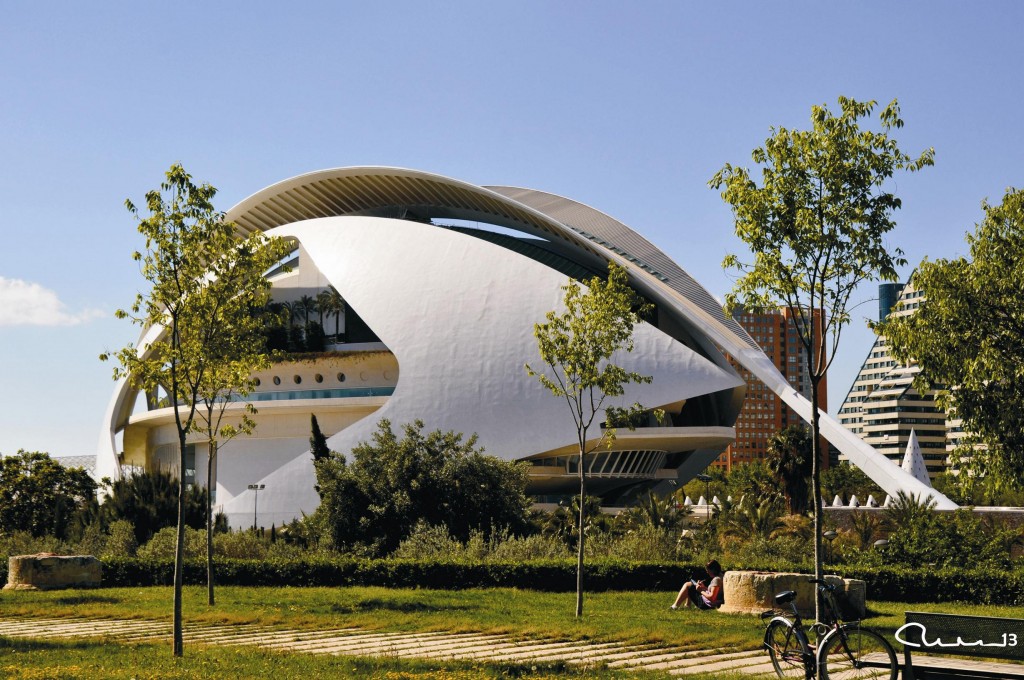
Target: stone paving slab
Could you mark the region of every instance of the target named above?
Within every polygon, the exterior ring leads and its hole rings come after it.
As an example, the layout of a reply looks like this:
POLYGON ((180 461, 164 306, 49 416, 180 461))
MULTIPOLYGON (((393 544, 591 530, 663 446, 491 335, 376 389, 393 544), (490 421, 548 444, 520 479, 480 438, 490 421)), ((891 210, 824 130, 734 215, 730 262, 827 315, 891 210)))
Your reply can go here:
MULTIPOLYGON (((762 651, 727 652, 719 650, 702 651, 689 648, 578 641, 523 639, 506 635, 432 632, 420 633, 392 633, 353 628, 341 628, 328 630, 279 628, 249 624, 243 625, 189 624, 182 629, 185 643, 221 646, 253 646, 282 652, 360 656, 392 656, 412 658, 463 659, 490 662, 530 662, 561 661, 576 665, 604 664, 614 668, 666 671, 674 675, 689 675, 720 670, 762 676, 774 670, 762 651)), ((54 637, 105 637, 129 644, 165 639, 171 635, 171 625, 163 621, 96 619, 12 619, 0 617, 0 636, 41 638, 54 637)))

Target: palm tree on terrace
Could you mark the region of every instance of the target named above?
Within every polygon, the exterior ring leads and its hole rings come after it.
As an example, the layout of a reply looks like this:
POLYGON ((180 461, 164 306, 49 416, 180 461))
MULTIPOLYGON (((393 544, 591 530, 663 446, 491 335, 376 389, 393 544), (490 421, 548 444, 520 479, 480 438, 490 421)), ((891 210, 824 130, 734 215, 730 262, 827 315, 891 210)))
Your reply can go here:
POLYGON ((318 300, 322 297, 321 306, 328 312, 333 313, 335 322, 335 332, 334 336, 336 341, 340 335, 340 320, 345 311, 346 306, 344 298, 340 294, 332 285, 318 296, 318 300), (326 307, 323 306, 326 300, 326 307))
POLYGON ((299 308, 302 311, 304 319, 304 323, 309 323, 311 312, 315 311, 317 306, 316 301, 314 298, 308 295, 303 295, 298 301, 299 308))
POLYGON ((324 313, 331 311, 331 305, 330 294, 328 290, 322 290, 317 294, 315 299, 319 322, 322 328, 324 325, 324 313))
POLYGON ((279 304, 288 312, 288 326, 295 324, 296 314, 299 309, 299 303, 295 302, 286 301, 279 304))

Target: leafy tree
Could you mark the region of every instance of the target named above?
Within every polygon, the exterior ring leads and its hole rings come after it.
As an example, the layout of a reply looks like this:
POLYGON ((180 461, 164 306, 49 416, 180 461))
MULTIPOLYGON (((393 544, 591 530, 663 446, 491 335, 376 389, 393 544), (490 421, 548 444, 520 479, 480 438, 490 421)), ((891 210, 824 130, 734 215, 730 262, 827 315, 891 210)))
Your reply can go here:
POLYGON ((199 383, 198 397, 200 402, 193 430, 201 432, 207 441, 206 550, 208 606, 215 605, 214 532, 213 504, 219 447, 238 436, 251 434, 257 425, 253 417, 257 412, 253 404, 245 400, 255 387, 254 373, 269 368, 271 364, 265 331, 268 322, 267 313, 271 284, 264 274, 289 250, 282 239, 251 238, 241 242, 227 230, 216 232, 223 242, 218 246, 228 264, 212 270, 215 276, 210 278, 196 301, 196 311, 205 310, 209 316, 208 326, 202 329, 205 370, 195 376, 199 383))
POLYGON ((823 498, 829 502, 837 495, 845 501, 854 495, 860 496, 861 500, 865 500, 868 495, 875 495, 876 499, 881 502, 884 491, 869 477, 859 468, 849 463, 841 463, 832 467, 822 473, 821 481, 823 498))
MULTIPOLYGON (((781 496, 778 481, 766 462, 762 460, 758 460, 734 467, 727 477, 728 489, 726 495, 730 495, 735 499, 740 499, 745 497, 760 499, 769 498, 776 501, 781 496)), ((724 496, 719 498, 724 501, 724 496)))
MULTIPOLYGON (((226 310, 251 309, 267 286, 261 275, 251 276, 251 258, 256 262, 268 248, 276 248, 259 231, 244 240, 211 202, 217 190, 209 184, 196 185, 181 165, 176 164, 170 167, 160 188, 146 193, 147 217, 141 217, 135 205, 128 199, 125 205, 138 220, 138 229, 146 239, 145 252, 135 252, 134 256, 151 287, 148 293, 138 295, 129 310, 118 310, 117 318, 127 318, 146 329, 145 341, 137 347, 131 344, 116 353, 115 379, 126 379, 136 388, 154 392, 160 386, 169 394, 179 441, 178 471, 184 471, 188 433, 198 431, 197 415, 203 397, 217 388, 225 389, 234 377, 223 361, 236 359, 230 350, 231 334, 238 330, 238 316, 225 318, 226 310)), ((186 485, 179 479, 174 581, 173 656, 183 655, 181 618, 186 500, 186 485)), ((100 359, 109 359, 107 352, 100 359)))
POLYGON ((732 475, 727 475, 723 467, 709 467, 703 472, 712 478, 707 485, 697 478, 693 478, 686 482, 679 495, 682 500, 689 496, 694 503, 701 497, 706 495, 708 503, 716 495, 723 498, 731 494, 732 484, 734 479, 733 475, 747 466, 742 466, 734 469, 732 475))
POLYGON ((964 491, 982 478, 990 493, 1021 487, 1024 482, 1024 367, 1024 305, 1020 293, 1020 282, 1024 277, 1024 190, 1010 188, 998 206, 983 203, 984 218, 966 238, 971 257, 922 262, 913 276, 914 286, 925 295, 916 313, 877 324, 875 329, 887 337, 896 358, 903 362, 916 361, 920 371, 916 379, 918 389, 941 388, 936 401, 963 421, 964 430, 973 434, 965 454, 956 461, 964 491))
POLYGON ((18 531, 30 532, 33 537, 50 536, 65 539, 76 515, 95 500, 96 484, 83 468, 66 468, 46 453, 19 450, 17 454, 0 458, 0 535, 9 535, 18 531))
MULTIPOLYGON (((100 507, 100 519, 102 524, 108 527, 119 521, 126 521, 132 524, 136 545, 143 545, 157 532, 165 527, 174 526, 178 500, 179 481, 168 471, 156 470, 139 472, 114 481, 106 480, 106 499, 100 507)), ((185 525, 196 530, 204 526, 207 503, 207 490, 194 485, 185 485, 185 525)))
POLYGON ((1020 541, 1020 531, 979 518, 970 508, 962 508, 952 512, 935 511, 935 502, 929 498, 922 501, 901 492, 885 512, 885 521, 889 529, 888 544, 881 549, 885 562, 916 567, 931 565, 939 567, 974 565, 986 565, 1005 569, 1010 567, 1010 553, 1012 546, 1020 541))
POLYGON ((329 528, 335 547, 362 547, 375 556, 391 553, 409 535, 418 521, 445 527, 455 540, 466 541, 473 530, 489 533, 506 528, 514 532, 524 530, 528 524, 526 486, 526 466, 485 455, 476 445, 475 435, 464 441, 460 433, 435 431, 424 435, 422 421, 406 425, 401 439, 393 432, 390 422, 385 419, 380 422, 371 442, 358 445, 351 451, 351 461, 336 453, 314 462, 322 501, 316 512, 329 528))
MULTIPOLYGON (((612 354, 621 349, 632 351, 632 334, 642 315, 648 313, 651 305, 640 305, 636 295, 629 286, 626 271, 610 262, 607 281, 594 277, 586 282, 586 291, 573 279, 563 286, 565 311, 561 315, 552 310, 546 316, 547 321, 533 327, 541 358, 548 369, 535 370, 527 364, 526 371, 557 397, 564 399, 571 413, 577 436, 580 497, 586 499, 585 456, 602 446, 610 446, 615 438, 614 428, 608 426, 595 441, 588 441, 589 431, 596 417, 603 412, 606 398, 622 396, 627 383, 651 383, 651 377, 627 371, 611 362, 612 354)), ((576 617, 581 617, 583 610, 584 528, 586 502, 580 504, 577 573, 576 617)), ((637 404, 626 413, 609 408, 608 418, 626 420, 643 409, 637 404)))
POLYGON ((850 320, 850 299, 859 284, 876 279, 897 280, 896 267, 905 264, 901 250, 889 251, 883 238, 896 226, 891 214, 902 205, 900 199, 885 189, 886 182, 899 170, 914 171, 933 164, 934 151, 929 149, 915 159, 901 151, 889 132, 904 126, 896 100, 880 111, 880 131, 862 129, 860 121, 871 116, 877 103, 839 97, 839 116, 823 105, 811 108, 812 129, 805 131, 774 127, 764 146, 753 150, 752 159, 760 166, 761 186, 757 185, 749 170, 727 164, 708 182, 733 209, 736 235, 751 249, 754 261, 743 262, 736 254, 725 257, 724 267, 738 270, 740 277, 726 300, 727 313, 740 306, 759 314, 775 310, 781 305, 794 311, 811 387, 812 503, 815 510, 815 577, 822 577, 820 469, 821 465, 819 411, 817 407, 821 383, 836 352, 842 329, 850 320))
POLYGON ((775 477, 781 484, 787 500, 790 514, 802 514, 806 512, 809 504, 812 450, 812 444, 810 434, 807 428, 800 425, 792 425, 773 434, 767 441, 767 463, 775 477))

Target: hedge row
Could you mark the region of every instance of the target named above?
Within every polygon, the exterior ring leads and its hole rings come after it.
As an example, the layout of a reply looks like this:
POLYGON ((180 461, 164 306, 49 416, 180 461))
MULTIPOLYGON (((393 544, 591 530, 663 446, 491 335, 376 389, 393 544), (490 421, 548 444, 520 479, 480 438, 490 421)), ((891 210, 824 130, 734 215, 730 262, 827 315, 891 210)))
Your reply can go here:
MULTIPOLYGON (((576 586, 575 561, 540 561, 520 563, 456 563, 406 560, 318 559, 296 561, 222 560, 217 561, 217 583, 224 585, 257 586, 374 586, 449 589, 485 587, 506 587, 553 592, 573 592, 576 586)), ((980 604, 1024 605, 1024 571, 993 571, 952 568, 938 569, 916 569, 892 567, 868 568, 850 566, 838 570, 843 577, 866 580, 869 601, 944 602, 969 599, 980 604)), ((587 565, 585 585, 587 592, 612 591, 673 591, 689 578, 704 577, 702 565, 674 563, 594 562, 587 565)), ((109 587, 133 587, 171 584, 173 579, 173 561, 125 558, 106 560, 103 566, 103 585, 109 587)), ((184 571, 185 584, 205 584, 205 561, 188 561, 184 571)), ((0 582, 6 581, 7 564, 0 564, 0 582)))
MULTIPOLYGON (((401 560, 324 559, 295 561, 225 560, 216 562, 216 579, 219 584, 251 586, 375 586, 450 589, 485 587, 509 587, 555 592, 574 592, 576 585, 575 563, 570 561, 543 561, 523 563, 459 563, 401 560)), ((659 591, 676 589, 684 580, 704 573, 698 565, 645 563, 595 563, 586 569, 586 587, 588 591, 631 590, 659 591)), ((166 560, 115 559, 104 561, 103 582, 105 586, 124 587, 171 584, 173 579, 173 562, 166 560)), ((190 561, 185 564, 184 578, 185 584, 205 584, 205 561, 190 561)))

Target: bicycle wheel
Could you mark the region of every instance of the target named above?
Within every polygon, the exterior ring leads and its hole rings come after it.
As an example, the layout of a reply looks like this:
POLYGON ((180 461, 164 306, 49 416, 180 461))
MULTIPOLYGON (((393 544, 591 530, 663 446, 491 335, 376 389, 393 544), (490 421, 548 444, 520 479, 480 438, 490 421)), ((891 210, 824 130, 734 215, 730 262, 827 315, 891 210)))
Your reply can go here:
POLYGON ((821 680, 896 680, 898 671, 896 655, 892 646, 880 635, 871 630, 852 627, 842 627, 826 641, 821 656, 821 680))
POLYGON ((780 678, 805 678, 805 670, 802 653, 802 646, 795 630, 792 626, 780 620, 773 620, 768 626, 765 636, 765 642, 773 667, 780 678))

